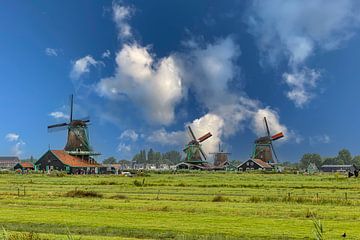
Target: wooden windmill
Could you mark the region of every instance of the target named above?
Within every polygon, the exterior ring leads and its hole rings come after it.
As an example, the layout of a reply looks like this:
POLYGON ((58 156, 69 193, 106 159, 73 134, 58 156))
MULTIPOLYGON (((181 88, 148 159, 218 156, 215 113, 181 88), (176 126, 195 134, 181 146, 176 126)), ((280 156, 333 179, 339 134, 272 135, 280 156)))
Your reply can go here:
POLYGON ((229 164, 228 155, 232 154, 229 152, 225 152, 223 151, 225 150, 221 149, 221 145, 219 142, 219 147, 218 152, 211 153, 209 153, 214 155, 214 166, 217 167, 223 167, 228 164, 229 164))
POLYGON ((278 163, 278 159, 272 143, 272 142, 281 138, 284 137, 283 133, 281 132, 271 136, 269 128, 266 117, 264 117, 264 122, 266 130, 266 136, 260 137, 255 140, 255 144, 254 149, 252 156, 252 159, 259 159, 265 162, 270 163, 278 163))
POLYGON ((68 133, 67 138, 67 142, 64 149, 67 152, 72 155, 79 156, 85 159, 95 155, 101 155, 93 151, 90 145, 89 140, 88 125, 90 121, 89 119, 73 119, 73 95, 71 95, 70 104, 70 115, 69 122, 61 123, 48 126, 48 131, 58 130, 62 130, 67 129, 68 133))
POLYGON ((198 164, 205 163, 207 158, 205 153, 204 152, 201 147, 201 143, 203 142, 212 136, 213 135, 209 132, 201 137, 200 138, 196 138, 190 126, 188 126, 189 133, 192 140, 186 145, 183 151, 186 153, 185 163, 196 164, 198 164))

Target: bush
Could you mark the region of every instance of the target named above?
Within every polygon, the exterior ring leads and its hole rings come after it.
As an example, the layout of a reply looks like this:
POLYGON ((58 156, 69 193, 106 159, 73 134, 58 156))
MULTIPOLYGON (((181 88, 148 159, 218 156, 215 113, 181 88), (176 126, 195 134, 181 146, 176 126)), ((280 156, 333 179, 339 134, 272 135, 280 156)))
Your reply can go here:
POLYGON ((102 198, 103 196, 102 194, 92 191, 77 190, 73 190, 68 192, 63 196, 68 197, 76 197, 83 198, 81 197, 96 198, 102 198))
POLYGON ((228 198, 221 195, 217 195, 213 198, 212 202, 226 202, 230 200, 228 198))
POLYGON ((119 195, 115 195, 109 198, 113 199, 125 199, 129 198, 125 195, 117 194, 119 195))
POLYGON ((28 233, 10 233, 3 229, 3 231, 1 235, 0 236, 1 237, 0 239, 3 240, 48 240, 47 238, 43 238, 41 237, 37 234, 32 232, 28 233))
POLYGON ((54 170, 50 172, 51 173, 47 175, 49 176, 54 177, 65 177, 67 175, 66 172, 55 170, 54 170))

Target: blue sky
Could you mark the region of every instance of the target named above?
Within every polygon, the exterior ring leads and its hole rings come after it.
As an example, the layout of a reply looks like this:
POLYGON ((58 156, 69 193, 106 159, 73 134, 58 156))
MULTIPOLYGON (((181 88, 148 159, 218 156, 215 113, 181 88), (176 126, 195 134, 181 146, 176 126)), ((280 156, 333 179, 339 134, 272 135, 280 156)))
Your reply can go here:
POLYGON ((47 133, 46 125, 67 121, 70 94, 75 93, 75 116, 80 117, 91 116, 90 135, 92 146, 106 157, 129 158, 140 149, 151 148, 161 151, 176 149, 180 151, 187 140, 186 125, 190 124, 198 135, 211 131, 214 136, 203 144, 207 152, 214 151, 220 141, 232 155, 232 159, 244 160, 251 155, 254 138, 264 134, 262 118, 267 116, 273 133, 283 131, 286 137, 274 143, 281 161, 297 161, 305 152, 316 152, 326 156, 333 156, 342 148, 347 148, 354 154, 360 154, 359 144, 356 140, 360 130, 357 102, 360 86, 359 73, 360 46, 359 41, 360 7, 358 1, 281 1, 162 1, 3 1, 0 10, 0 82, 0 101, 2 112, 0 119, 0 154, 39 157, 49 148, 60 149, 65 146, 66 132, 47 133))

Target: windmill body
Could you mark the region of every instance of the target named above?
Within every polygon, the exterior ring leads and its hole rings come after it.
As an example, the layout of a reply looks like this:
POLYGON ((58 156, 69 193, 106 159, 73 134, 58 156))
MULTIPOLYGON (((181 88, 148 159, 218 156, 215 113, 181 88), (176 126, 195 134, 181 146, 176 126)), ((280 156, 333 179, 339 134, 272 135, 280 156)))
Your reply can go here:
POLYGON ((209 153, 214 155, 214 167, 221 168, 225 168, 226 165, 229 165, 228 155, 232 154, 228 152, 223 152, 225 151, 221 149, 221 145, 219 143, 219 148, 218 152, 211 153, 209 153))
POLYGON ((185 158, 185 163, 195 164, 199 164, 206 163, 206 155, 202 149, 200 144, 212 136, 210 132, 201 137, 197 139, 194 134, 190 126, 188 126, 189 133, 192 139, 185 147, 183 151, 184 151, 186 155, 185 158))
POLYGON ((259 159, 263 161, 263 162, 276 164, 278 161, 277 156, 276 154, 272 142, 284 137, 283 133, 281 132, 271 136, 270 134, 270 130, 267 122, 266 117, 264 117, 264 121, 267 135, 262 137, 257 138, 254 143, 254 150, 252 155, 252 159, 259 159))
POLYGON ((73 96, 71 96, 71 103, 70 118, 68 123, 64 123, 52 125, 48 126, 48 130, 63 130, 65 127, 67 130, 67 142, 64 148, 65 151, 72 155, 79 156, 86 160, 93 156, 101 154, 94 152, 90 145, 89 140, 88 123, 91 121, 88 119, 81 120, 77 119, 73 119, 73 96))

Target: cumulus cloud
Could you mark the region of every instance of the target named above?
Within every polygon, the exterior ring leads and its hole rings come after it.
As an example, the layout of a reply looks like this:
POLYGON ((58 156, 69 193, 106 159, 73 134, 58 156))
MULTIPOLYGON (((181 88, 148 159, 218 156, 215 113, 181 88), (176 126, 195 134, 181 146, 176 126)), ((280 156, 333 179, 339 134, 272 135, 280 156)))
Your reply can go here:
POLYGON ((118 33, 120 38, 127 38, 132 37, 132 31, 131 27, 127 22, 131 16, 134 10, 130 7, 126 6, 123 6, 117 3, 113 3, 113 8, 112 6, 113 12, 113 19, 118 29, 118 33))
POLYGON ((184 144, 186 140, 186 135, 184 131, 171 131, 169 132, 167 131, 163 128, 160 129, 153 132, 147 137, 147 141, 151 142, 152 143, 156 143, 162 145, 166 145, 179 146, 184 145, 184 144))
POLYGON ((124 96, 128 97, 139 106, 142 106, 145 116, 155 123, 166 124, 170 124, 174 119, 174 111, 175 105, 182 99, 182 84, 179 70, 173 57, 169 56, 161 59, 156 59, 150 53, 148 48, 140 46, 137 44, 125 44, 121 50, 117 53, 116 58, 117 67, 114 76, 102 79, 97 85, 97 91, 101 96, 113 99, 120 99, 124 96))
POLYGON ((45 50, 45 54, 48 56, 58 56, 61 50, 52 48, 46 48, 45 50))
POLYGON ((263 109, 258 109, 254 114, 253 118, 252 119, 252 124, 254 131, 258 137, 267 135, 265 124, 264 126, 264 117, 266 117, 270 131, 270 134, 275 134, 279 132, 283 132, 286 137, 288 134, 288 130, 286 126, 281 124, 280 125, 279 117, 278 113, 273 110, 269 108, 261 108, 263 109))
POLYGON ((20 135, 15 133, 8 133, 5 137, 6 140, 10 142, 18 141, 20 137, 20 135))
POLYGON ((139 136, 135 131, 131 129, 126 129, 128 130, 123 131, 120 136, 119 138, 125 140, 130 140, 134 142, 137 141, 137 140, 139 136))
POLYGON ((131 152, 131 146, 129 145, 123 144, 125 143, 120 143, 117 148, 117 150, 118 152, 127 153, 131 152))
POLYGON ((265 61, 276 67, 282 60, 286 60, 291 72, 284 74, 285 81, 288 85, 289 89, 286 96, 296 104, 299 108, 309 102, 314 95, 313 90, 315 86, 311 84, 314 79, 318 79, 320 75, 316 74, 316 78, 312 73, 319 73, 316 69, 305 68, 306 60, 317 52, 317 49, 328 51, 340 47, 342 43, 350 38, 354 34, 354 30, 359 27, 360 19, 360 5, 358 1, 352 0, 337 1, 335 0, 317 0, 305 2, 299 1, 273 0, 275 1, 256 1, 252 2, 247 20, 250 32, 255 36, 259 48, 262 55, 262 65, 265 61), (288 76, 291 78, 291 82, 286 81, 288 76))
POLYGON ((70 118, 69 115, 64 113, 64 112, 59 111, 56 111, 49 113, 49 117, 50 116, 56 119, 63 119, 68 120, 70 118))
POLYGON ((5 137, 5 139, 9 142, 15 143, 13 147, 11 149, 11 153, 16 156, 20 156, 23 152, 23 147, 25 144, 26 143, 22 140, 21 139, 19 134, 15 133, 8 133, 5 137))
POLYGON ((321 76, 320 72, 313 69, 305 68, 299 72, 297 71, 293 73, 284 73, 283 78, 285 82, 290 88, 291 90, 287 92, 287 97, 294 102, 296 106, 301 107, 307 103, 313 98, 313 94, 310 90, 314 89, 317 85, 318 80, 321 76))
POLYGON ((112 53, 108 50, 107 49, 104 53, 103 51, 102 58, 109 58, 111 54, 112 53))
POLYGON ((310 136, 309 139, 310 146, 311 145, 322 144, 326 144, 330 143, 331 139, 327 134, 323 134, 323 135, 310 136))
POLYGON ((99 64, 101 62, 96 61, 92 56, 88 55, 84 57, 76 60, 73 64, 72 69, 70 75, 71 78, 77 80, 75 79, 79 79, 83 74, 90 72, 90 66, 95 66, 99 64))

